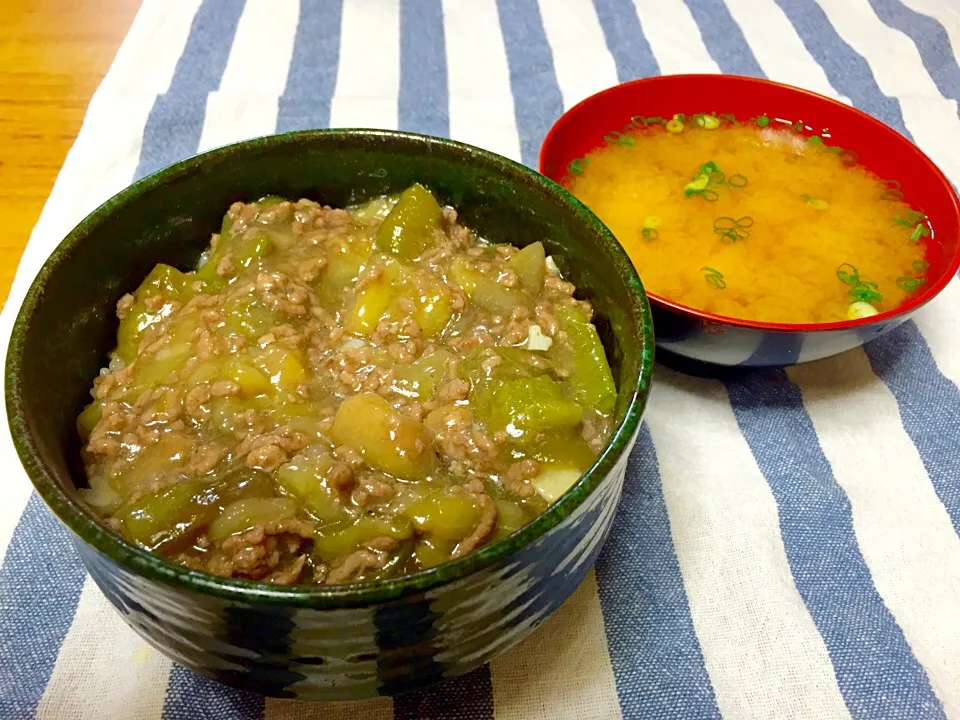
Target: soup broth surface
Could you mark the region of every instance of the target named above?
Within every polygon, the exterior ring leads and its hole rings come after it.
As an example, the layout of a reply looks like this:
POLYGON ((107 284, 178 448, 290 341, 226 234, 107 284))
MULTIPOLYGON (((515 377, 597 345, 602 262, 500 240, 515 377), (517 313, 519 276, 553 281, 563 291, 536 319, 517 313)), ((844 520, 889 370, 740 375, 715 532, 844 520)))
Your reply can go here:
POLYGON ((709 121, 710 129, 678 118, 629 133, 593 152, 576 165, 564 184, 604 221, 627 250, 649 292, 703 311, 733 318, 782 323, 829 323, 895 309, 924 283, 926 238, 931 234, 925 217, 905 203, 897 182, 882 180, 857 163, 855 154, 828 146, 819 136, 807 137, 787 127, 775 128, 767 122, 740 123, 709 121))

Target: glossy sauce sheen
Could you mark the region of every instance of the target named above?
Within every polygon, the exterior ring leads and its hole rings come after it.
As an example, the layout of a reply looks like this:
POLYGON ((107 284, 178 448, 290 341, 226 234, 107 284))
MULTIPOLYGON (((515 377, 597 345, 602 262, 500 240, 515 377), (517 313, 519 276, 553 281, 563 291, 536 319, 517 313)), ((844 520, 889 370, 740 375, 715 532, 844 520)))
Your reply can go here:
POLYGON ((458 223, 454 209, 441 209, 428 190, 416 185, 403 193, 344 210, 273 197, 231 207, 195 273, 159 264, 138 289, 120 300, 118 342, 109 367, 94 381, 94 400, 78 418, 90 488, 81 491, 110 527, 136 543, 193 568, 217 574, 278 583, 336 583, 366 581, 420 570, 468 553, 521 527, 560 495, 587 469, 608 437, 615 386, 586 302, 573 298, 574 287, 554 274, 538 241, 523 248, 489 245, 458 223))
POLYGON ((709 116, 696 116, 635 130, 588 154, 563 183, 606 222, 630 255, 649 292, 690 307, 736 319, 788 323, 826 323, 895 309, 926 282, 925 244, 931 232, 926 218, 906 204, 896 182, 883 181, 856 163, 856 155, 828 146, 829 139, 804 135, 765 119, 741 123, 709 116))

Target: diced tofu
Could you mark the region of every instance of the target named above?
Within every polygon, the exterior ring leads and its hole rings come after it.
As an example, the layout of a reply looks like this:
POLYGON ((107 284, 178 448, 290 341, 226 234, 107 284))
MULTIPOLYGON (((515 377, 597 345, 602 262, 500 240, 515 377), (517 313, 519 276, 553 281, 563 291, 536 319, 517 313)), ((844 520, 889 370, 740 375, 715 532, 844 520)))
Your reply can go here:
POLYGON ((528 338, 526 344, 526 348, 531 351, 548 351, 553 344, 553 340, 549 336, 545 335, 539 325, 533 324, 528 327, 528 338))
POLYGON ((554 502, 571 488, 582 476, 582 472, 574 468, 551 466, 546 466, 531 482, 538 493, 548 502, 554 502))
POLYGON ((555 277, 561 277, 561 274, 559 268, 551 255, 545 258, 545 265, 546 271, 550 274, 555 277))

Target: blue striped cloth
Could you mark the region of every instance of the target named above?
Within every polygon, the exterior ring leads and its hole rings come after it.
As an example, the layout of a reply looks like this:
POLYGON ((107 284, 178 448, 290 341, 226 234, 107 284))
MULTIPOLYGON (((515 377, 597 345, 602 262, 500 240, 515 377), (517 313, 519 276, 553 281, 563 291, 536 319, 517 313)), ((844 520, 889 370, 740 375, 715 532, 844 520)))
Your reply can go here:
MULTIPOLYGON (((64 531, 32 493, 4 433, 2 452, 9 471, 0 488, 0 718, 191 719, 201 718, 459 718, 463 720, 561 718, 960 718, 960 286, 956 280, 913 320, 862 350, 795 368, 706 380, 659 369, 644 428, 633 453, 615 529, 594 571, 565 606, 529 639, 489 665, 427 693, 318 707, 257 697, 216 685, 174 665, 130 632, 87 578, 64 531)), ((465 140, 533 165, 545 131, 566 107, 616 82, 659 73, 720 72, 769 77, 851 102, 915 141, 959 183, 960 3, 947 0, 147 0, 100 88, 30 242, 1 320, 4 339, 28 283, 55 244, 91 209, 133 180, 199 150, 270 132, 330 126, 395 127, 465 140)))

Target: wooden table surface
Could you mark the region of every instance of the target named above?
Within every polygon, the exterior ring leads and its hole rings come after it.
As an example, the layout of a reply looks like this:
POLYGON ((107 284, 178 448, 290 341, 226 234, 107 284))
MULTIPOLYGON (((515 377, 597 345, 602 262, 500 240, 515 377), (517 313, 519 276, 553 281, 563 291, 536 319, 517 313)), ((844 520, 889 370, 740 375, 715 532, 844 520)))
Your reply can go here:
POLYGON ((68 151, 78 134, 88 102, 109 66, 140 5, 140 0, 0 0, 0 204, 5 218, 0 236, 0 304, 6 300, 19 258, 68 151))

